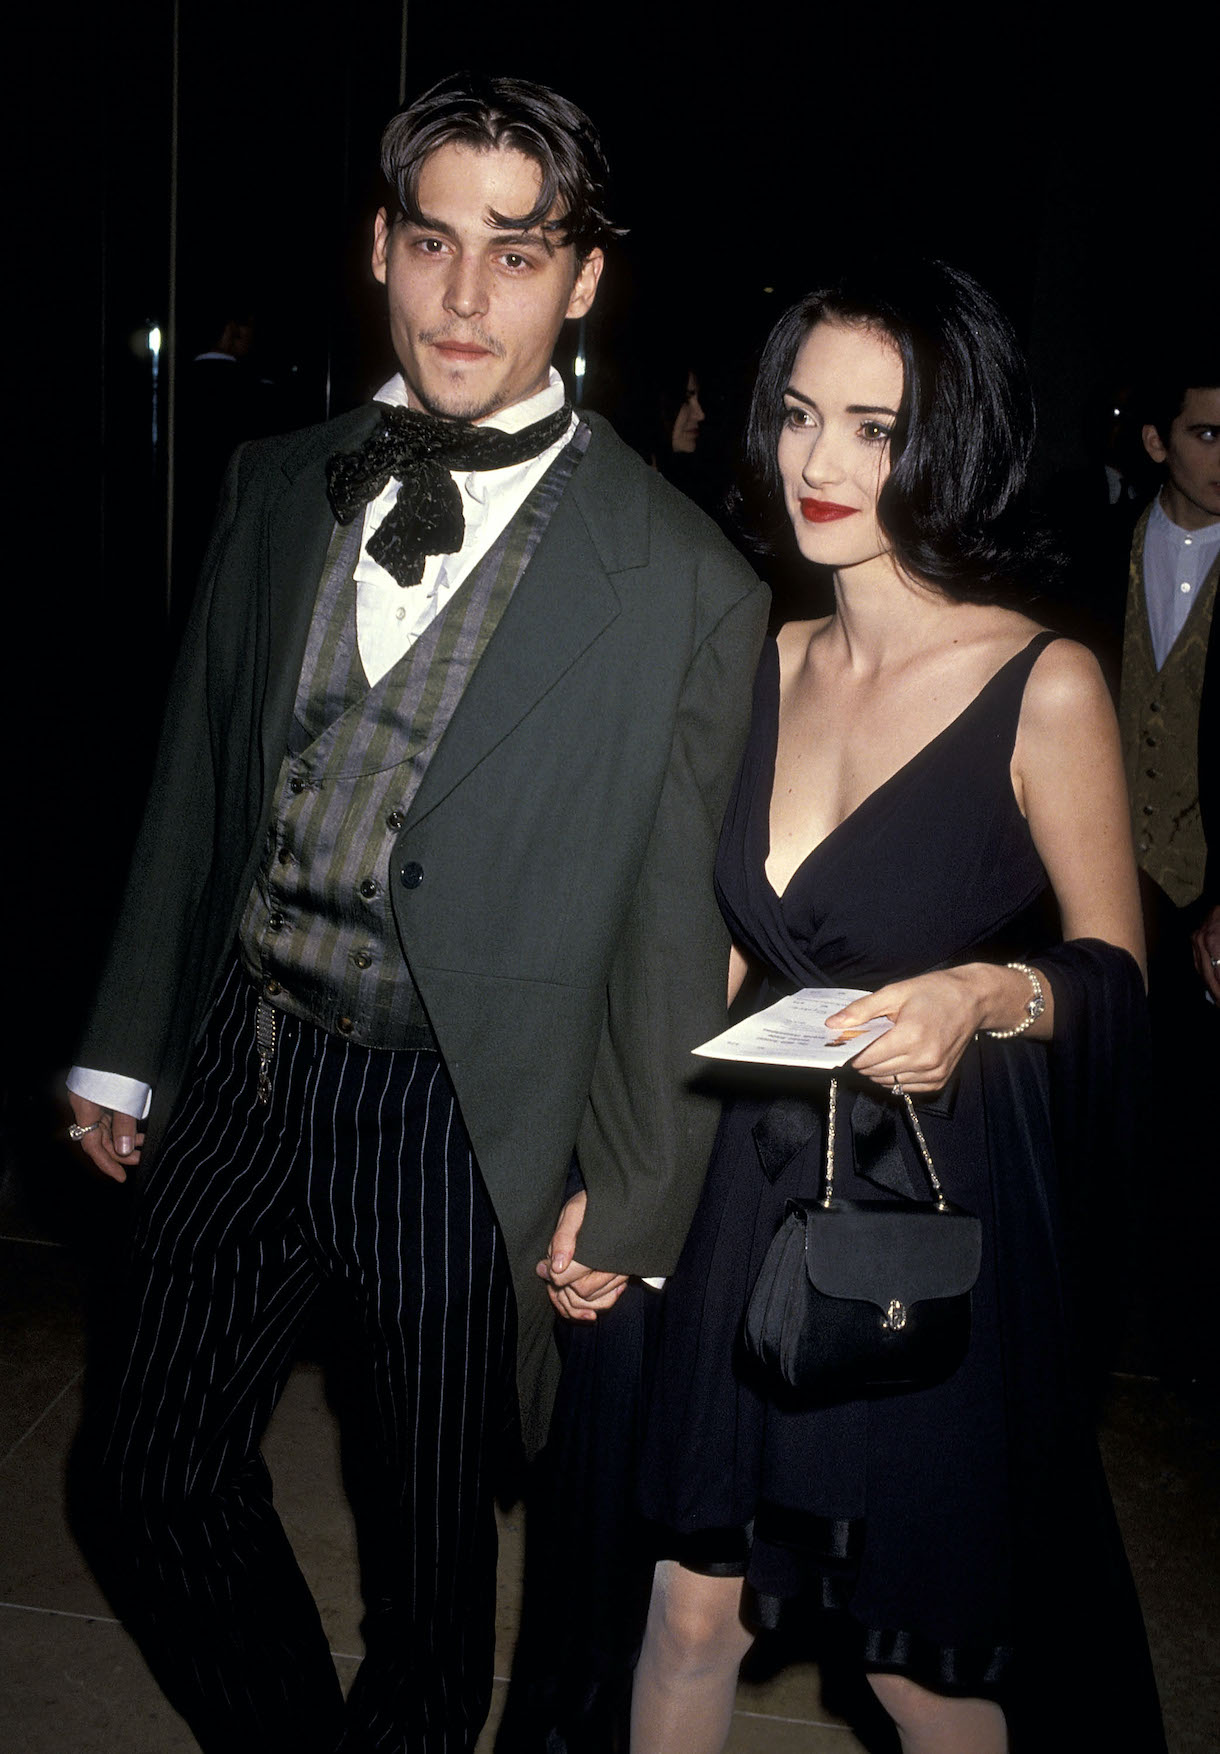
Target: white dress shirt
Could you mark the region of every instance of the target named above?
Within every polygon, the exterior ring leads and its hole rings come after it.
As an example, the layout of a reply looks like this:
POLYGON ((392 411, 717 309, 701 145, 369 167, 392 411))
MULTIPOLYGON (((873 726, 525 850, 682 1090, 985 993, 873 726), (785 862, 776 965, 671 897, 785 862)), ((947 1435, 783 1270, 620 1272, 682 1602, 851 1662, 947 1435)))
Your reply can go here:
MULTIPOLYGON (((461 495, 465 529, 462 548, 455 554, 427 556, 420 584, 403 588, 367 551, 369 542, 397 499, 401 484, 394 477, 365 509, 361 551, 355 571, 358 650, 369 685, 375 685, 416 641, 488 550, 569 440, 576 425, 575 414, 568 428, 553 445, 526 462, 497 469, 451 473, 461 495)), ((557 412, 564 402, 564 385, 552 367, 547 385, 533 396, 494 414, 481 424, 506 432, 517 432, 557 412)), ((397 406, 411 406, 400 373, 377 391, 375 400, 397 406)))
MULTIPOLYGON (((453 554, 427 557, 420 584, 403 588, 367 552, 367 544, 397 499, 401 484, 394 478, 365 509, 361 550, 355 572, 358 652, 370 687, 376 684, 411 647, 490 547, 569 440, 578 423, 576 415, 556 442, 529 461, 494 470, 452 473, 461 495, 465 529, 461 550, 453 554)), ((144 1118, 151 1104, 151 1086, 113 1073, 73 1066, 66 1079, 69 1090, 106 1108, 144 1118)), ((551 367, 547 385, 531 397, 499 411, 480 424, 515 433, 560 410, 566 393, 560 375, 551 367)), ((411 406, 402 374, 397 374, 377 391, 374 400, 404 407, 411 406)))
POLYGON ((1220 520, 1199 530, 1184 530, 1168 517, 1158 496, 1153 505, 1146 528, 1143 552, 1143 578, 1147 615, 1157 669, 1162 668, 1199 595, 1206 576, 1220 549, 1220 520))

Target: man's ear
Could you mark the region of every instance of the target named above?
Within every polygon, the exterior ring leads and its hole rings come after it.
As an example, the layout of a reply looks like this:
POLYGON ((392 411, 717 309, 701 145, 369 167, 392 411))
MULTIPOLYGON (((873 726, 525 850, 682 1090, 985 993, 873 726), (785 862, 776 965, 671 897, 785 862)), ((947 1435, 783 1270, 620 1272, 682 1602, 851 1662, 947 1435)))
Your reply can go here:
POLYGON ((1168 452, 1155 425, 1147 424, 1142 427, 1142 442, 1147 453, 1157 464, 1164 464, 1168 458, 1168 452))
POLYGON ((387 264, 389 244, 392 228, 387 216, 386 208, 382 207, 378 210, 375 221, 371 263, 374 276, 380 283, 385 284, 387 276, 387 264))
POLYGON ((569 318, 578 318, 586 314, 593 304, 604 263, 604 252, 599 248, 593 248, 580 265, 565 316, 569 318))

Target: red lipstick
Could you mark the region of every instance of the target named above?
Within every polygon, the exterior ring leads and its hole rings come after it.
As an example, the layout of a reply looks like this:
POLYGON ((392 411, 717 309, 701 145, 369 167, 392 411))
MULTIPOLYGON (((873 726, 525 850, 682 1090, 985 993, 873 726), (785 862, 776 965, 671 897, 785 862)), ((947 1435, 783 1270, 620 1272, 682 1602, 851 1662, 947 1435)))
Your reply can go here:
POLYGON ((801 512, 804 519, 811 523, 821 523, 835 521, 855 514, 857 508, 841 505, 831 502, 802 497, 799 502, 801 512))

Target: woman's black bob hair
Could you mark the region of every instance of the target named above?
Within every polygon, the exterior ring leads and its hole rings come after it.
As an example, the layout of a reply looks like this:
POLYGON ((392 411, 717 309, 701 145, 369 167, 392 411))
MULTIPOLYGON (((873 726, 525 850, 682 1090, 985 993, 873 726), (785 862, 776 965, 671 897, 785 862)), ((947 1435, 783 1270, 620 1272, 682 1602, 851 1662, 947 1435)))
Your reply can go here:
POLYGON ((1041 542, 1027 534, 1019 509, 1035 434, 1034 402, 1025 363, 1010 325, 990 295, 967 274, 940 261, 915 261, 854 273, 804 297, 781 317, 766 342, 752 399, 746 437, 748 482, 739 506, 764 548, 773 549, 790 533, 776 456, 784 414, 784 396, 800 347, 815 324, 826 321, 867 328, 890 340, 902 358, 905 385, 889 448, 890 472, 879 497, 879 519, 903 570, 957 599, 997 603, 1032 594, 1053 562, 1041 542))

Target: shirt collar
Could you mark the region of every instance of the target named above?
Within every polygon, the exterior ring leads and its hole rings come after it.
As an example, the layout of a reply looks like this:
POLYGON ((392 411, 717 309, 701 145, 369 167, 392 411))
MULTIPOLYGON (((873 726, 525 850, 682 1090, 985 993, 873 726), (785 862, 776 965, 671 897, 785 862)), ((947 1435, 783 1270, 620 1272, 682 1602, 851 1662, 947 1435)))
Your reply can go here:
POLYGON ((1206 547, 1220 543, 1220 519, 1197 530, 1187 530, 1176 524, 1164 511, 1159 492, 1153 501, 1149 529, 1163 540, 1173 540, 1179 543, 1188 537, 1193 545, 1206 547))
MULTIPOLYGON (((478 424, 510 433, 517 432, 560 409, 565 399, 565 390, 562 378, 553 366, 549 369, 548 381, 544 388, 527 398, 495 413, 478 424)), ((407 408, 410 403, 402 373, 397 373, 377 390, 373 400, 407 408)))

